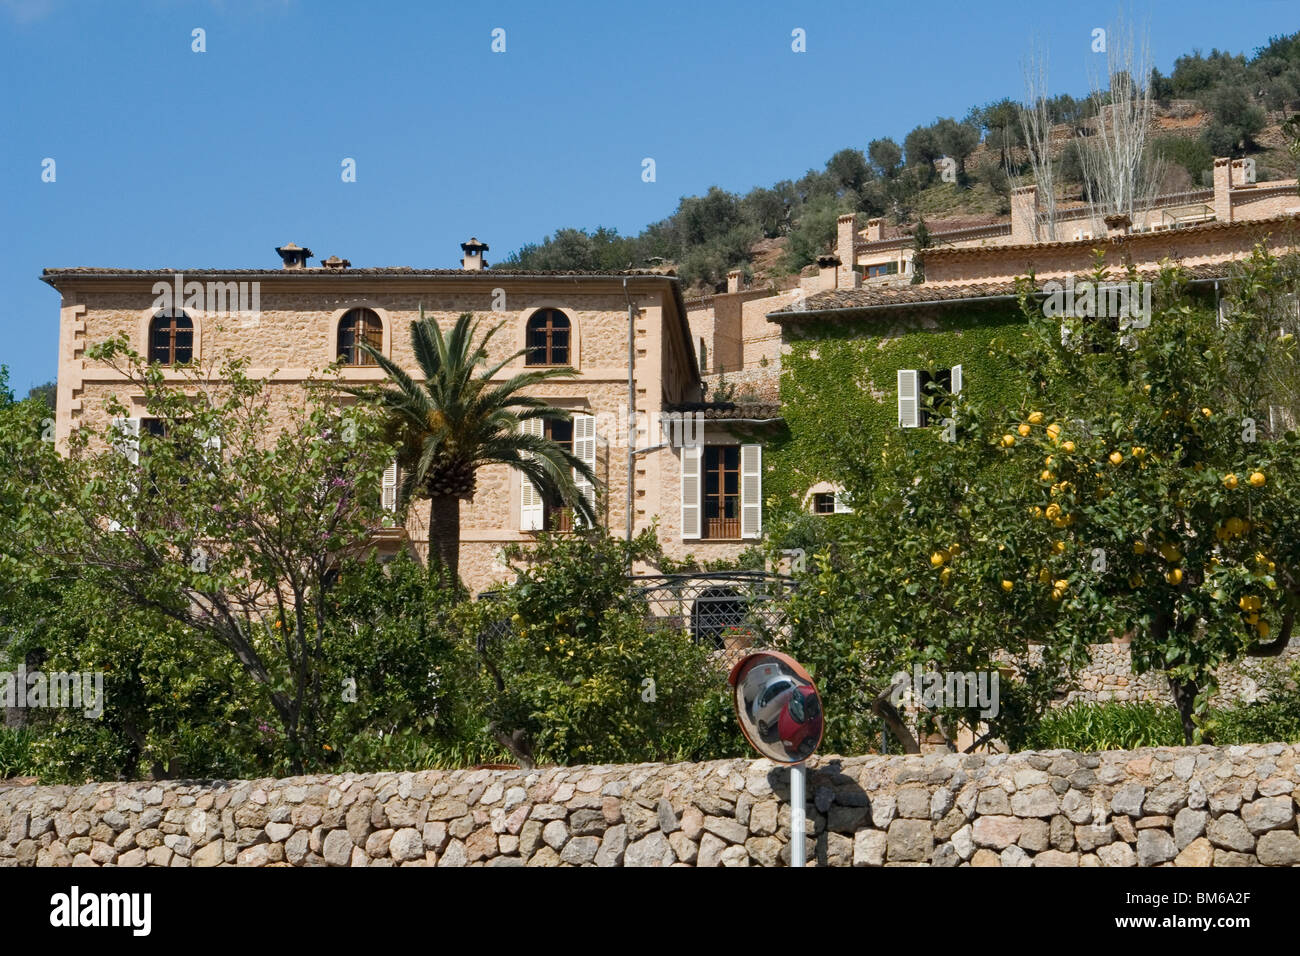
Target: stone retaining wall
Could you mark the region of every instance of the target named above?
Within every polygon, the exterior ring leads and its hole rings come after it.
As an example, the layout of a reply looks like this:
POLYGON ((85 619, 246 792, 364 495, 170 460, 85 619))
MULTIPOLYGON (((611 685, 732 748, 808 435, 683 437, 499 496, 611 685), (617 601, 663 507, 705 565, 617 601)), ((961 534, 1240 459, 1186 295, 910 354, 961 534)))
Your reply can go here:
MULTIPOLYGON (((322 866, 551 866, 786 865, 789 854, 788 771, 765 761, 733 760, 697 764, 410 772, 229 782, 100 783, 77 787, 18 787, 0 790, 0 865, 7 866, 322 866)), ((1084 754, 1061 751, 1004 755, 818 757, 808 772, 808 857, 818 865, 1055 866, 1193 866, 1300 865, 1296 802, 1300 795, 1300 745, 1176 748, 1084 754)))

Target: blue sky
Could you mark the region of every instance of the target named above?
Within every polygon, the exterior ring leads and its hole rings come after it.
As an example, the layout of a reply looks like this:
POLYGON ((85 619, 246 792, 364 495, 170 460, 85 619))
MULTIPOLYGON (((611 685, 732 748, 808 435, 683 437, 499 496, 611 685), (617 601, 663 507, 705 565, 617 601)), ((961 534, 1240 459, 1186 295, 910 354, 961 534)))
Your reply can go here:
MULTIPOLYGON (((1114 3, 1016 2, 674 2, 345 2, 330 0, 0 0, 0 341, 0 355, 19 394, 56 374, 59 295, 38 280, 41 268, 85 265, 140 268, 277 267, 274 247, 291 240, 362 266, 454 267, 470 234, 491 244, 490 262, 563 226, 610 226, 630 234, 672 212, 679 198, 717 185, 740 192, 821 166, 834 151, 887 135, 900 140, 915 125, 1023 90, 1020 62, 1034 35, 1050 49, 1051 88, 1078 95, 1087 89, 1092 29, 1115 18, 1114 3), (793 29, 806 30, 807 52, 791 51, 793 29), (191 51, 193 29, 206 30, 206 53, 191 51), (343 159, 356 160, 356 183, 341 180, 343 159), (493 29, 505 29, 505 53, 491 52, 493 29), (645 157, 656 160, 656 182, 641 181, 645 157), (45 158, 56 160, 56 182, 40 179, 45 158)), ((1153 59, 1167 74, 1176 55, 1198 48, 1250 53, 1272 36, 1300 29, 1295 0, 1151 2, 1127 7, 1134 20, 1149 22, 1153 59)))

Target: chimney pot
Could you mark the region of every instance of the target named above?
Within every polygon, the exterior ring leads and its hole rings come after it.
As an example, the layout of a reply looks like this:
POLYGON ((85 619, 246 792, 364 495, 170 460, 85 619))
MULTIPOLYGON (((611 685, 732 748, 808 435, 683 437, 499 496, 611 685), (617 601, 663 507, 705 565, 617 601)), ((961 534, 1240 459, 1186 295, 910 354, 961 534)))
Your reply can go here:
POLYGON ((313 256, 312 251, 308 248, 297 246, 293 241, 275 249, 282 260, 283 269, 305 269, 307 260, 313 256))
POLYGON ((727 274, 727 293, 735 293, 741 291, 744 285, 743 271, 739 269, 732 269, 727 274))
POLYGON ((1125 214, 1103 216, 1103 218, 1107 231, 1107 238, 1115 238, 1129 235, 1132 223, 1129 215, 1125 214))
POLYGON ((483 258, 483 253, 489 250, 488 244, 479 241, 475 237, 471 237, 468 241, 461 244, 464 255, 461 261, 462 269, 473 271, 480 271, 487 268, 487 263, 483 258))
POLYGON ((327 259, 321 261, 321 266, 327 269, 337 271, 341 271, 351 267, 350 261, 333 255, 327 259))

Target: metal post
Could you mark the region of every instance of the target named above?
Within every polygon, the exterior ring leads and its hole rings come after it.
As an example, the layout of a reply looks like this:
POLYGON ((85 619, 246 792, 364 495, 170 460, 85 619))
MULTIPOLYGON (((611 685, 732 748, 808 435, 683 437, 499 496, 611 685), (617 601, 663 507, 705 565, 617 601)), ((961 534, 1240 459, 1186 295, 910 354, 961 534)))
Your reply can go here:
POLYGON ((636 447, 637 429, 636 425, 635 346, 636 318, 638 310, 631 300, 628 291, 628 280, 624 277, 623 284, 628 307, 628 444, 627 465, 626 538, 629 543, 633 539, 635 520, 635 494, 634 489, 637 452, 636 447))
POLYGON ((803 867, 805 863, 805 823, 806 819, 805 804, 806 778, 806 765, 802 762, 791 766, 790 794, 791 804, 791 867, 803 867))

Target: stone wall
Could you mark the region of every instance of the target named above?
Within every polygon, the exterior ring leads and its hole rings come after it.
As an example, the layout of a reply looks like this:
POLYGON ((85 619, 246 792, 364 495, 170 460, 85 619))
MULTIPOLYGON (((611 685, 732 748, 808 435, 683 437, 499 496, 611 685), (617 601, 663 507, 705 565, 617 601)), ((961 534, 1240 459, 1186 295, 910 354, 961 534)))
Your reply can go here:
MULTIPOLYGON (((18 787, 0 791, 0 866, 261 866, 522 866, 778 866, 789 860, 789 771, 766 762, 740 759, 697 764, 410 772, 234 782, 101 783, 75 787, 18 787)), ((1057 866, 1300 866, 1296 803, 1300 795, 1300 746, 1271 744, 1249 747, 1147 749, 1133 752, 835 757, 816 757, 808 779, 807 857, 816 865, 1057 866)))

